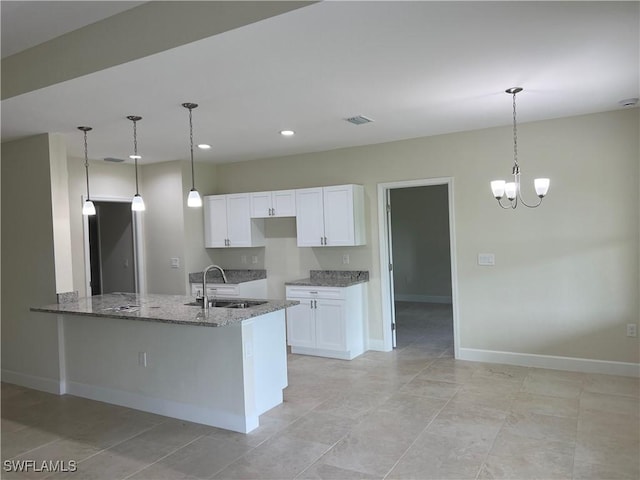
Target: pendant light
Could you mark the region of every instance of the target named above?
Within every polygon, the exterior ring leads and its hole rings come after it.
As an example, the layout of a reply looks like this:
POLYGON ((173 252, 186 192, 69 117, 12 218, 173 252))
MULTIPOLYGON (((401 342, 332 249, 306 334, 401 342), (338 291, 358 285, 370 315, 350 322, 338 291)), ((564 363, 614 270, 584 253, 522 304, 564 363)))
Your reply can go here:
POLYGON ((517 136, 516 109, 516 94, 524 90, 520 87, 513 87, 506 90, 505 92, 512 95, 513 99, 513 132, 514 154, 514 164, 512 170, 513 178, 513 182, 506 182, 503 180, 495 180, 491 182, 491 187, 494 197, 497 199, 499 206, 505 209, 511 208, 515 210, 520 202, 527 207, 532 208, 538 207, 542 202, 543 197, 547 194, 550 183, 550 178, 538 178, 534 179, 534 188, 539 199, 536 204, 527 204, 522 197, 520 186, 520 167, 518 161, 517 136), (501 202, 505 194, 509 202, 505 205, 501 202))
POLYGON ((96 214, 95 204, 90 200, 89 187, 88 159, 87 132, 91 131, 93 127, 83 126, 79 126, 78 129, 84 133, 84 151, 85 161, 84 165, 85 167, 87 196, 82 209, 82 214, 87 216, 96 214))
POLYGON ((202 207, 202 200, 199 193, 195 187, 194 161, 193 152, 193 135, 192 114, 192 110, 198 107, 198 104, 192 103, 184 103, 181 105, 189 110, 189 121, 190 143, 190 158, 191 162, 192 182, 192 188, 188 195, 187 203, 188 207, 202 207))
POLYGON ((133 122, 133 132, 134 150, 134 154, 129 156, 129 158, 133 159, 135 163, 135 178, 136 192, 132 200, 131 207, 132 211, 144 211, 146 208, 143 199, 139 193, 138 182, 138 160, 142 158, 137 151, 137 122, 143 118, 140 116, 127 116, 127 118, 133 122))

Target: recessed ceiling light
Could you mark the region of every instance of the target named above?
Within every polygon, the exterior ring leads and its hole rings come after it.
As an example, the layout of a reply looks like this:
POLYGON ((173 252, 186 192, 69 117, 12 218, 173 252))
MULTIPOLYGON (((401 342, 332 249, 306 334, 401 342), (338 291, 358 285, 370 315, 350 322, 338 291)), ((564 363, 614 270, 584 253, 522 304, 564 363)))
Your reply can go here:
POLYGON ((280 133, 282 136, 287 136, 285 137, 292 136, 296 133, 292 130, 284 130, 280 131, 280 133))
POLYGON ((211 145, 207 144, 198 144, 197 147, 201 149, 206 150, 211 149, 211 145))
POLYGON ((618 102, 621 106, 625 107, 629 107, 634 106, 638 103, 639 99, 637 98, 631 98, 627 99, 624 99, 618 102))

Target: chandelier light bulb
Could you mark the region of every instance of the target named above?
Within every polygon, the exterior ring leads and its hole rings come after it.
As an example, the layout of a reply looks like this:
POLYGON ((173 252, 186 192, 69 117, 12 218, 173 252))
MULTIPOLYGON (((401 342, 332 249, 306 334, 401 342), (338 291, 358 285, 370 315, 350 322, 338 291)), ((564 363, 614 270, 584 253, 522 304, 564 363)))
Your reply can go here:
POLYGON ((509 200, 513 200, 516 198, 517 192, 517 186, 515 182, 506 182, 505 185, 505 191, 506 195, 509 200))
POLYGON ((491 182, 491 189, 495 198, 500 199, 504 196, 505 192, 505 183, 507 183, 503 180, 495 180, 491 182))
POLYGON ((538 178, 534 180, 534 185, 537 195, 541 198, 542 198, 547 194, 550 184, 550 179, 548 178, 538 178))

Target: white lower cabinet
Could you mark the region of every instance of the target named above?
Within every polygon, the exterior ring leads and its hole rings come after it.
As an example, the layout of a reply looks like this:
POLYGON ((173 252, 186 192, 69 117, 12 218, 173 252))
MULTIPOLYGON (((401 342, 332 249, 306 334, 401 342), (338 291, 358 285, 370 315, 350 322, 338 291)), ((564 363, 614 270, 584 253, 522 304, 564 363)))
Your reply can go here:
POLYGON ((292 353, 312 355, 350 360, 364 352, 364 338, 365 284, 359 284, 348 287, 322 287, 286 286, 286 299, 300 301, 298 305, 287 308, 287 337, 292 353))

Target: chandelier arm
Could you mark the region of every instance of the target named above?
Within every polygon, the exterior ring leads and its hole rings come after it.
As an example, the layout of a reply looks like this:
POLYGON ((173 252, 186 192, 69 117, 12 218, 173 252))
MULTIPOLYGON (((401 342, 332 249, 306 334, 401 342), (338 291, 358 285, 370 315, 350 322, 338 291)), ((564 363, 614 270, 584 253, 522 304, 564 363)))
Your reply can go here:
POLYGON ((499 199, 496 199, 499 206, 503 209, 507 209, 512 208, 510 204, 504 205, 502 202, 502 198, 497 198, 499 199))
POLYGON ((540 197, 538 203, 534 205, 530 204, 527 203, 523 198, 519 190, 518 192, 518 196, 520 200, 521 203, 525 206, 529 208, 536 208, 541 205, 543 199, 541 198, 540 197))

